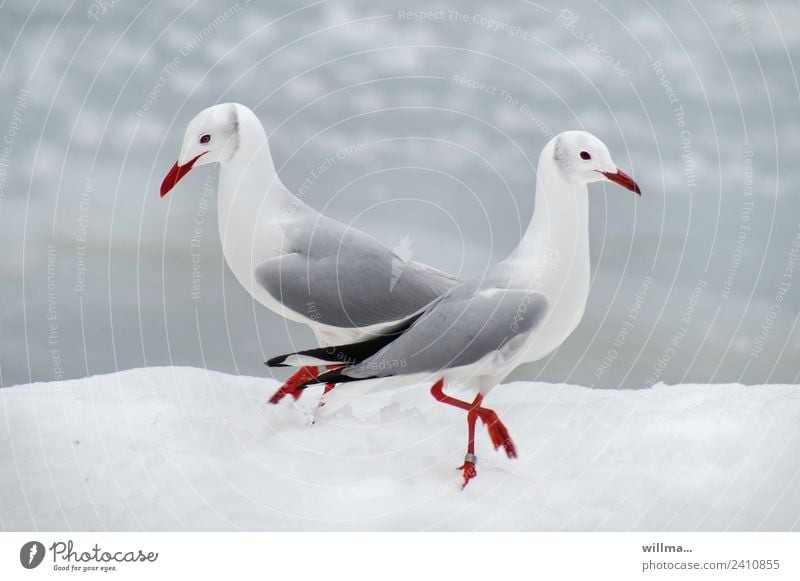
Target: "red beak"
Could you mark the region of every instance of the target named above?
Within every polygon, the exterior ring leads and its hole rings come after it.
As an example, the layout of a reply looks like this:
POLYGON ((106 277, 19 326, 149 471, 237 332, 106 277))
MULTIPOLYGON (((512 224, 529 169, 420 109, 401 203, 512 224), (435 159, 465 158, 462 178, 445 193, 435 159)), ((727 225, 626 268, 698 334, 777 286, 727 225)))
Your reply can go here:
POLYGON ((615 173, 607 172, 600 172, 609 180, 641 196, 641 191, 638 185, 632 178, 620 170, 615 173))
POLYGON ((160 195, 162 198, 177 184, 179 180, 191 170, 197 159, 208 152, 203 152, 190 161, 183 165, 178 165, 177 161, 164 179, 161 186, 160 195))

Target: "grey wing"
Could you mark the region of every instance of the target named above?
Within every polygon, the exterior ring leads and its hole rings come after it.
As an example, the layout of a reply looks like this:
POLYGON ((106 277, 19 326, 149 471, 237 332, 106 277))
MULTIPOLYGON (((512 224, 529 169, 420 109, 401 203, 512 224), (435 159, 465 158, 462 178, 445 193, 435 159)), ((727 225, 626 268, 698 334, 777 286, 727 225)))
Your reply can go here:
POLYGON ((521 290, 489 289, 467 296, 448 296, 438 302, 401 336, 374 355, 359 364, 341 371, 345 375, 356 378, 381 377, 440 371, 474 363, 493 352, 502 350, 523 340, 543 320, 548 308, 548 301, 543 294, 521 290))
POLYGON ((312 320, 328 325, 345 328, 361 327, 395 321, 415 313, 454 286, 458 280, 439 271, 414 262, 407 262, 368 235, 328 219, 319 219, 305 231, 295 232, 293 243, 295 251, 287 255, 265 261, 257 266, 254 278, 270 295, 290 309, 312 320))

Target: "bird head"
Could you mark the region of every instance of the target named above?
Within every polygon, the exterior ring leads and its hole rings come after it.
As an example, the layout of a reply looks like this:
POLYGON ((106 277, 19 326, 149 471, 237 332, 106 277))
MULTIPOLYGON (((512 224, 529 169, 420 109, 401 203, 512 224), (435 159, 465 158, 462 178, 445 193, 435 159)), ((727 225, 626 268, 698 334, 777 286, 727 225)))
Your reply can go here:
POLYGON ((641 189, 631 177, 619 169, 613 160, 606 145, 595 136, 585 131, 566 131, 556 136, 553 141, 553 151, 554 161, 562 176, 570 181, 587 184, 599 181, 611 181, 641 196, 641 189))
POLYGON ((178 159, 161 184, 160 194, 163 198, 193 167, 217 162, 224 163, 230 160, 238 151, 240 143, 239 105, 234 103, 225 103, 216 105, 203 110, 190 121, 186 130, 178 159))

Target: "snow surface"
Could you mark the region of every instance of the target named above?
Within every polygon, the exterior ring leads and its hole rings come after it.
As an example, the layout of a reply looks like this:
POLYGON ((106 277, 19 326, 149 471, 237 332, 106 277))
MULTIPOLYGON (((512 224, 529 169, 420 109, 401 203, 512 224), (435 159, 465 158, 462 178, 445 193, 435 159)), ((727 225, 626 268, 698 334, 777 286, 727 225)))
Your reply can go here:
POLYGON ((466 436, 465 413, 434 401, 423 386, 368 397, 328 419, 310 422, 320 392, 309 392, 296 403, 286 400, 276 407, 264 403, 278 385, 270 379, 227 375, 195 368, 168 367, 140 369, 60 383, 39 383, 0 390, 0 528, 7 530, 231 530, 800 530, 800 386, 658 385, 648 390, 617 391, 538 383, 515 383, 498 387, 487 399, 511 431, 521 457, 514 461, 492 450, 484 427, 478 427, 478 477, 462 492, 457 467, 462 461, 466 436))

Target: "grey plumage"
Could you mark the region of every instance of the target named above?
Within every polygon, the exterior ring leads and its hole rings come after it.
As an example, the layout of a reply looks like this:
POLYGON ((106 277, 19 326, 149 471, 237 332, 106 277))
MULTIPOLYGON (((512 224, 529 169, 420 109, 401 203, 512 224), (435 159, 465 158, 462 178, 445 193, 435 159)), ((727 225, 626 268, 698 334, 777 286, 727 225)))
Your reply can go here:
MULTIPOLYGON (((407 262, 367 234, 323 216, 312 214, 295 216, 285 233, 290 251, 284 255, 264 261, 255 268, 255 281, 281 303, 292 310, 319 323, 344 328, 363 327, 400 320, 413 314, 454 286, 459 279, 413 261, 407 262)), ((298 207, 298 212, 304 213, 304 208, 298 207)))
POLYGON ((548 308, 548 301, 543 294, 520 289, 510 289, 504 284, 510 275, 505 269, 496 267, 487 278, 478 278, 466 281, 429 306, 425 313, 405 332, 374 355, 355 365, 341 370, 341 375, 356 379, 441 371, 475 363, 494 352, 501 358, 510 358, 544 317, 548 308))

